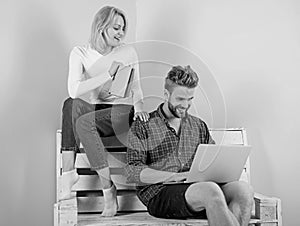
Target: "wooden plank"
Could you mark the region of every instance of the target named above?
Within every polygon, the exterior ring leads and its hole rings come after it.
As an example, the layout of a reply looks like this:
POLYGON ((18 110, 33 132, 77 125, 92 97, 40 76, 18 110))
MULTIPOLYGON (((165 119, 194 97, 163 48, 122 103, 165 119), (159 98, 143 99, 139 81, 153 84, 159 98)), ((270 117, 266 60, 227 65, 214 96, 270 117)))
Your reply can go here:
POLYGON ((67 200, 60 201, 57 203, 58 211, 58 225, 61 226, 73 226, 77 225, 78 217, 77 219, 78 213, 76 196, 75 198, 67 200))
POLYGON ((242 134, 242 129, 227 129, 223 130, 217 129, 211 129, 210 131, 211 135, 216 142, 218 144, 222 144, 226 145, 227 144, 231 144, 244 145, 244 142, 242 134))
MULTIPOLYGON (((78 219, 78 226, 88 226, 86 225, 93 226, 113 225, 140 226, 152 225, 169 226, 177 226, 181 225, 186 226, 208 226, 208 222, 207 219, 189 219, 185 220, 175 219, 166 219, 156 218, 150 215, 146 212, 137 212, 135 213, 118 213, 117 216, 110 218, 103 218, 98 214, 79 214, 78 219)), ((256 219, 251 219, 249 225, 254 226, 259 221, 256 219)))
POLYGON ((58 205, 56 202, 53 207, 54 207, 54 213, 53 217, 54 221, 54 226, 59 226, 59 210, 58 205))
MULTIPOLYGON (((126 163, 126 153, 124 152, 108 152, 108 157, 107 155, 108 162, 110 167, 125 167, 126 163)), ((90 168, 90 164, 88 159, 85 153, 78 153, 76 157, 75 167, 78 168, 90 168)))
POLYGON ((56 134, 56 202, 58 202, 59 196, 59 194, 61 190, 62 182, 61 184, 62 167, 61 147, 61 132, 59 129, 56 134))
MULTIPOLYGON (((78 207, 78 213, 84 213, 89 212, 87 213, 96 212, 100 212, 103 210, 104 206, 104 201, 102 196, 92 196, 90 197, 77 197, 78 207)), ((118 211, 144 211, 148 210, 146 208, 141 202, 136 195, 127 195, 117 196, 119 207, 118 211)))
POLYGON ((276 205, 277 201, 277 198, 270 197, 259 193, 255 193, 254 196, 254 198, 257 203, 261 203, 273 205, 276 205))
POLYGON ((277 210, 277 199, 275 198, 268 197, 264 195, 257 193, 256 192, 254 196, 255 206, 255 217, 259 219, 263 222, 268 223, 273 223, 275 220, 276 222, 278 221, 277 210))
MULTIPOLYGON (((250 184, 251 184, 250 178, 251 180, 250 173, 250 159, 248 156, 248 159, 247 159, 243 173, 246 177, 246 180, 244 180, 250 184)), ((245 129, 242 129, 242 134, 244 145, 248 145, 248 143, 247 134, 245 129)))
MULTIPOLYGON (((72 190, 75 191, 95 190, 100 190, 102 187, 101 183, 99 179, 98 175, 80 175, 80 178, 78 182, 73 186, 72 190)), ((135 184, 127 184, 126 181, 126 177, 125 177, 121 175, 111 175, 111 177, 118 190, 123 189, 134 189, 135 191, 135 184)))
POLYGON ((282 212, 282 207, 281 200, 278 198, 276 198, 277 202, 277 214, 278 226, 282 226, 283 225, 282 212))
POLYGON ((120 213, 116 216, 111 218, 101 218, 100 215, 94 215, 96 214, 89 215, 85 215, 87 214, 81 215, 80 213, 79 217, 78 226, 82 226, 91 225, 95 226, 112 225, 112 226, 117 225, 127 225, 125 226, 132 225, 137 225, 141 226, 152 225, 184 225, 189 226, 191 225, 208 226, 208 224, 207 220, 203 219, 192 219, 188 220, 170 219, 166 219, 156 218, 151 216, 146 212, 139 212, 137 213, 120 213))

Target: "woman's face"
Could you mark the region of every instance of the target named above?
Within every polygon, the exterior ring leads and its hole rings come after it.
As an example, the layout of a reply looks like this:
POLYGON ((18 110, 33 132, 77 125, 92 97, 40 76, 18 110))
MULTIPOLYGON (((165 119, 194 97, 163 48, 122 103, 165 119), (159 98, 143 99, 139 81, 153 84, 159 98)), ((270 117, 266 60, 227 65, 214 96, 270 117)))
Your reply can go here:
POLYGON ((116 15, 111 24, 108 25, 104 33, 104 37, 108 46, 113 47, 115 47, 119 45, 123 39, 125 35, 125 31, 124 33, 125 27, 125 23, 122 16, 118 15, 116 15))

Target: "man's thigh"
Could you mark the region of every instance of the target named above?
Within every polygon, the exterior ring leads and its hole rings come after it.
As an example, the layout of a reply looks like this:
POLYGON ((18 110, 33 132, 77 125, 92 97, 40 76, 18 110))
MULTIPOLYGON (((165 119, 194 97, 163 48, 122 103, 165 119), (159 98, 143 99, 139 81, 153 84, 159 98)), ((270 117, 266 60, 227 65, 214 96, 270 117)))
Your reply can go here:
POLYGON ((186 201, 185 196, 186 191, 191 184, 173 184, 171 185, 166 185, 155 197, 151 199, 148 206, 148 210, 150 214, 156 217, 165 218, 175 218, 179 219, 194 218, 206 218, 206 215, 204 209, 201 211, 194 211, 190 209, 186 201))

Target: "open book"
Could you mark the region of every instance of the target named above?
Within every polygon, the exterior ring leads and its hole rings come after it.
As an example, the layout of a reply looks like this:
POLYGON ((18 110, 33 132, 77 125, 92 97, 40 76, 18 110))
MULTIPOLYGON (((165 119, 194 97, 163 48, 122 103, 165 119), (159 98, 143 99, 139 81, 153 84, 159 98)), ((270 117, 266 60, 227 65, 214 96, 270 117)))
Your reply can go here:
POLYGON ((130 67, 129 65, 118 70, 115 76, 110 89, 109 92, 110 94, 115 96, 118 97, 128 97, 130 93, 130 89, 131 85, 134 75, 134 68, 130 67))

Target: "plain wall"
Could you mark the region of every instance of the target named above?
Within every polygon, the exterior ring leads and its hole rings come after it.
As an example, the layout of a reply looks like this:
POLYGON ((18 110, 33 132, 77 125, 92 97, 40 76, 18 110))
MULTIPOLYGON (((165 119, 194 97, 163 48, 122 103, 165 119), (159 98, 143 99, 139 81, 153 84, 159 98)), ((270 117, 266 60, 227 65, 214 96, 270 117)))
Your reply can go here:
POLYGON ((55 201, 55 132, 60 127, 62 101, 67 97, 67 78, 69 53, 74 46, 86 44, 89 38, 91 23, 96 12, 104 5, 114 5, 123 9, 129 17, 129 28, 127 41, 132 42, 135 38, 135 2, 130 0, 108 1, 91 0, 87 1, 77 0, 50 1, 30 0, 25 1, 7 0, 0 2, 1 49, 0 54, 1 58, 0 95, 1 104, 0 111, 0 141, 1 145, 0 176, 1 180, 0 205, 0 225, 53 226, 53 205, 55 201))
MULTIPOLYGON (((207 101, 212 103, 211 113, 197 104, 198 115, 207 121, 210 127, 222 127, 225 123, 227 127, 243 127, 247 129, 249 143, 253 146, 251 157, 251 182, 256 191, 264 194, 281 198, 283 210, 283 223, 287 226, 294 226, 299 225, 298 221, 300 195, 298 191, 300 184, 299 166, 300 150, 299 130, 300 98, 299 86, 300 80, 300 29, 299 25, 300 17, 300 2, 290 0, 286 1, 261 0, 245 1, 231 0, 227 1, 217 0, 210 1, 182 0, 148 0, 137 0, 137 41, 141 43, 165 41, 163 47, 155 48, 142 48, 141 53, 145 60, 158 57, 160 62, 155 62, 159 69, 152 69, 144 65, 145 71, 152 70, 152 74, 164 76, 167 67, 160 66, 167 57, 160 57, 167 54, 163 51, 158 51, 172 45, 180 46, 179 50, 186 49, 176 57, 179 63, 186 64, 186 52, 191 52, 187 59, 193 59, 192 53, 198 56, 199 64, 191 63, 192 67, 196 68, 201 80, 200 84, 207 95, 207 101), (216 104, 222 104, 220 97, 216 99, 210 91, 211 86, 214 90, 218 86, 224 98, 225 109, 217 109, 216 104), (205 69, 205 63, 212 73, 208 73, 205 69)), ((169 61, 174 62, 174 54, 177 47, 173 47, 174 52, 169 56, 169 61)), ((157 87, 156 81, 148 81, 147 86, 157 87)), ((203 95, 199 92, 197 99, 203 99, 203 95)))

